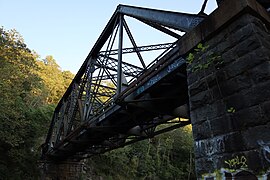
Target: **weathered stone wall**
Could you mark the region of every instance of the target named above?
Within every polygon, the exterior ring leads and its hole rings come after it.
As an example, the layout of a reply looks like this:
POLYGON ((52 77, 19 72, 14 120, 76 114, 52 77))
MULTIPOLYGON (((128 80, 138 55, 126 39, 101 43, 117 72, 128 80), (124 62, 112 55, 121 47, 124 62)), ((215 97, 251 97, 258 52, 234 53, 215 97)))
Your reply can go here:
POLYGON ((58 162, 60 163, 52 162, 45 162, 40 164, 41 178, 41 180, 75 180, 84 179, 84 164, 83 162, 73 161, 66 161, 64 162, 58 162))
MULTIPOLYGON (((242 13, 236 13, 237 18, 224 22, 223 28, 218 28, 207 38, 200 41, 207 50, 199 52, 201 58, 196 57, 196 51, 189 51, 195 55, 194 62, 188 66, 188 84, 190 100, 191 119, 193 127, 193 133, 195 142, 196 169, 198 178, 209 179, 230 179, 233 177, 244 177, 248 179, 259 177, 266 179, 270 171, 270 27, 270 22, 255 12, 243 8, 242 13), (200 68, 193 68, 197 66, 201 65, 200 68)), ((254 6, 255 1, 247 0, 247 4, 253 4, 254 6)), ((255 4, 258 12, 262 10, 259 6, 255 4)))

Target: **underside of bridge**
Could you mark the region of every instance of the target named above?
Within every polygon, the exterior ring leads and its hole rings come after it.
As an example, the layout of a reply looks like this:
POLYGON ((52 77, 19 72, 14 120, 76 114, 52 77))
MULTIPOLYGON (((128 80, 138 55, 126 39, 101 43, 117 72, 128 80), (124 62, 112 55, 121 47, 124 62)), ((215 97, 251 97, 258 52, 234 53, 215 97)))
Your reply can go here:
MULTIPOLYGON (((198 15, 119 5, 84 62, 77 74, 56 108, 42 151, 42 158, 45 162, 60 163, 65 160, 79 160, 133 143, 192 123, 195 143, 196 169, 199 177, 208 178, 221 177, 236 177, 238 173, 246 174, 253 173, 257 174, 258 170, 269 171, 269 135, 255 134, 258 142, 255 146, 245 142, 242 147, 232 148, 231 145, 242 142, 240 136, 251 136, 248 129, 264 125, 269 132, 269 112, 264 112, 264 119, 257 118, 254 108, 263 109, 269 106, 269 96, 260 99, 251 105, 249 88, 258 93, 256 88, 262 85, 258 81, 256 85, 254 78, 246 79, 246 74, 256 70, 258 64, 266 64, 261 66, 269 67, 269 56, 264 49, 270 48, 266 43, 261 42, 264 37, 269 38, 269 12, 270 2, 261 0, 243 0, 235 1, 231 0, 217 1, 220 7, 208 16, 203 13, 207 0, 205 0, 201 11, 198 15), (138 45, 127 20, 132 19, 170 37, 171 42, 138 45), (203 59, 207 62, 197 62, 196 71, 190 61, 186 63, 188 53, 198 54, 199 49, 195 47, 200 43, 207 44, 207 51, 200 52, 200 57, 196 57, 195 62, 203 59), (246 117, 241 117, 241 110, 249 112, 251 117, 255 117, 254 122, 245 124, 246 117), (255 56, 251 59, 241 56, 245 54, 254 53, 253 45, 260 42, 256 49, 259 55, 255 56), (237 124, 234 116, 239 117, 245 126, 237 124), (154 52, 155 56, 143 56, 149 52, 154 52), (160 128, 160 124, 168 124, 165 129, 160 128), (251 44, 248 40, 249 36, 255 39, 251 44), (237 163, 233 164, 228 162, 236 162, 235 157, 239 157, 237 163), (244 72, 234 73, 242 68, 244 72), (213 61, 209 62, 209 52, 213 61), (215 61, 222 58, 221 63, 215 61), (241 108, 238 101, 243 102, 241 108), (257 26, 262 29, 256 31, 257 26), (245 62, 238 62, 245 58, 245 62), (241 41, 235 40, 242 37, 241 41), (234 99, 234 95, 239 99, 234 99), (220 172, 221 174, 211 172, 220 172)), ((264 76, 265 87, 269 87, 269 81, 265 80, 269 74, 269 69, 261 69, 255 76, 264 76)), ((145 31, 141 36, 148 36, 145 31)))
POLYGON ((123 5, 119 5, 71 84, 56 108, 46 141, 43 147, 43 158, 50 160, 63 160, 68 158, 81 159, 127 145, 185 125, 190 124, 189 118, 187 85, 186 76, 186 66, 185 61, 179 53, 179 46, 175 43, 185 33, 191 30, 205 18, 205 15, 197 15, 127 6, 123 5), (139 22, 151 27, 154 30, 158 31, 171 37, 172 42, 168 42, 160 44, 150 44, 138 46, 126 20, 128 18, 132 18, 139 22), (143 57, 144 53, 151 52, 155 51, 155 58, 148 56, 143 57), (156 128, 159 124, 171 124, 165 129, 156 128))

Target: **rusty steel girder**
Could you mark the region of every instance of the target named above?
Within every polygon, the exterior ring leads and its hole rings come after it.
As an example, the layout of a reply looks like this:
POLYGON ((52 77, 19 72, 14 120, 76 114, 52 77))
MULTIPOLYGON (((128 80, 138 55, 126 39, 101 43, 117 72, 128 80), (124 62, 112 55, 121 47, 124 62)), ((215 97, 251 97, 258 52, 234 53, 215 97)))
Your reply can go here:
POLYGON ((64 159, 70 157, 89 155, 107 151, 118 147, 123 146, 190 123, 186 121, 177 120, 173 122, 171 127, 162 130, 156 131, 158 125, 166 123, 175 118, 187 117, 188 111, 186 104, 187 102, 187 95, 185 73, 185 61, 178 53, 179 47, 174 43, 182 36, 174 31, 188 32, 201 22, 205 17, 205 15, 198 15, 145 8, 122 5, 119 5, 103 31, 70 85, 57 106, 55 110, 43 148, 42 155, 44 159, 64 159), (135 19, 164 33, 176 38, 175 42, 159 44, 138 46, 124 17, 130 17, 135 19), (142 51, 153 51, 156 50, 164 50, 150 64, 146 64, 141 54, 142 51), (123 56, 123 54, 130 54, 133 53, 139 58, 140 65, 129 63, 123 56), (127 36, 131 43, 132 47, 123 48, 123 32, 126 32, 127 36), (163 92, 165 87, 172 90, 161 94, 157 94, 155 88, 163 92), (183 82, 173 88, 174 81, 183 82), (118 49, 113 48, 116 42, 118 49), (165 109, 161 106, 167 104, 165 109))

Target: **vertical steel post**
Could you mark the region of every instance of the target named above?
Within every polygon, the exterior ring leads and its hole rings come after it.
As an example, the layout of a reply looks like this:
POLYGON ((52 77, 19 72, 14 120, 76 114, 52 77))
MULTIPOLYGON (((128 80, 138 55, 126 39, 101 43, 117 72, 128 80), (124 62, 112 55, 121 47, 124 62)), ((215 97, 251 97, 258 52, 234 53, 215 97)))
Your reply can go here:
POLYGON ((204 14, 205 9, 206 7, 206 3, 207 5, 208 0, 204 0, 204 2, 200 11, 199 14, 204 14))
POLYGON ((118 61, 117 78, 117 95, 119 95, 121 93, 122 89, 122 55, 123 39, 123 16, 121 13, 119 16, 119 34, 118 51, 118 61))

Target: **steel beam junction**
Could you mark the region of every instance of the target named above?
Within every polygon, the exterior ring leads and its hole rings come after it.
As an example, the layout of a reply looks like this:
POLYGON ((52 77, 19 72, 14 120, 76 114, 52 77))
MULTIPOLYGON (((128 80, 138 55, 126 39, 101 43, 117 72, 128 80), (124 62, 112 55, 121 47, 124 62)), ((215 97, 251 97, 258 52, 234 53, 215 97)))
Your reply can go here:
MULTIPOLYGON (((57 106, 54 113, 47 136, 46 141, 43 146, 43 157, 61 159, 71 156, 76 156, 85 157, 85 155, 100 153, 141 140, 166 131, 162 130, 156 131, 158 125, 166 123, 175 118, 181 118, 179 114, 175 115, 157 112, 151 112, 151 108, 154 104, 147 105, 147 102, 160 102, 174 97, 167 97, 167 95, 159 96, 151 88, 158 85, 163 90, 164 84, 172 84, 175 78, 182 78, 186 75, 184 71, 177 74, 176 70, 184 66, 186 62, 177 53, 180 47, 176 46, 176 41, 181 38, 181 34, 188 32, 201 22, 206 16, 152 9, 122 5, 119 5, 114 13, 67 90, 57 106), (172 42, 168 42, 155 44, 144 44, 138 45, 134 37, 128 24, 128 19, 132 19, 144 25, 173 39, 172 42), (142 52, 146 53, 156 51, 156 57, 147 62, 142 52), (146 94, 150 88, 153 95, 150 96, 146 94), (174 77, 168 78, 170 73, 175 73, 174 77), (144 117, 138 119, 139 115, 145 113, 144 117), (147 106, 150 110, 146 113, 147 106), (129 48, 124 42, 128 42, 129 48), (167 81, 161 81, 167 77, 167 81), (123 56, 132 54, 134 56, 123 56)), ((174 120, 172 124, 174 128, 188 124, 187 121, 174 120)), ((187 115, 186 99, 181 105, 183 110, 187 115)), ((179 102, 182 102, 180 96, 173 99, 179 98, 179 102)), ((176 111, 177 104, 172 106, 176 111)), ((147 36, 146 31, 142 36, 147 36)), ((167 130, 171 130, 170 126, 167 130)))

